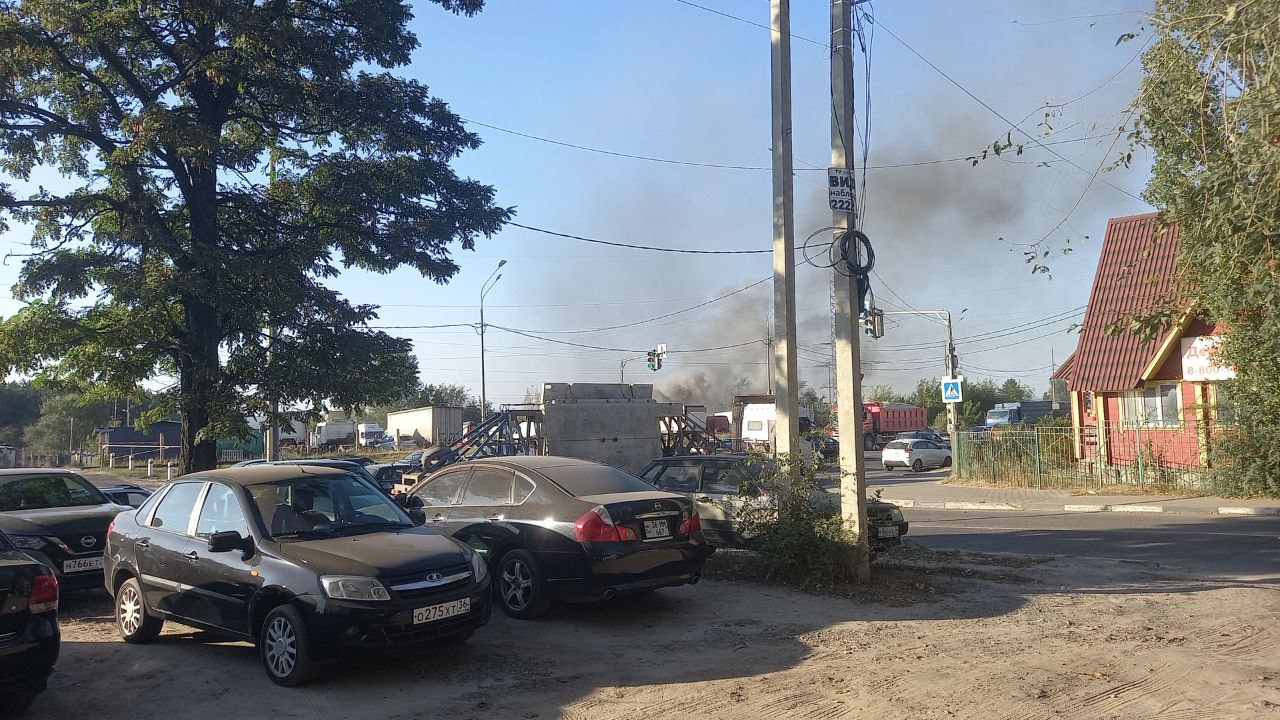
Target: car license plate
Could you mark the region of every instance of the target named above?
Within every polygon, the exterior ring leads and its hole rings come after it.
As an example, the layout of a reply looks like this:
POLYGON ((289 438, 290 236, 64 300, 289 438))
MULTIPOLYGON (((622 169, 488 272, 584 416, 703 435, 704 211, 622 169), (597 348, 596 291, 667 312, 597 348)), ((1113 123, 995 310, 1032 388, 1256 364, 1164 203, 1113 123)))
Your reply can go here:
POLYGON ((464 599, 422 608, 418 608, 413 611, 413 624, 419 624, 437 621, 455 617, 469 613, 471 608, 471 598, 464 599))
POLYGON ((882 526, 877 528, 878 537, 883 538, 895 538, 899 537, 899 528, 896 526, 882 526))
POLYGON ((66 573, 95 570, 99 570, 103 569, 103 557, 99 557, 72 559, 63 561, 63 572, 66 573))
POLYGON ((672 537, 669 522, 667 519, 659 519, 655 520, 644 520, 644 534, 646 540, 664 539, 672 537))

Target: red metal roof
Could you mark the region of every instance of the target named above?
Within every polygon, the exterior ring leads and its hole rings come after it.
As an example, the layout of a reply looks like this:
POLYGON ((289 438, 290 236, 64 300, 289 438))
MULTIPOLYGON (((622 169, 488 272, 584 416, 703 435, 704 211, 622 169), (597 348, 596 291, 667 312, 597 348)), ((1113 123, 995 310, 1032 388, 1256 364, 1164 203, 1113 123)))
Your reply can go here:
POLYGON ((1115 391, 1136 388, 1146 367, 1158 350, 1160 338, 1146 343, 1125 329, 1132 318, 1172 303, 1184 303, 1176 278, 1177 266, 1178 230, 1175 226, 1159 232, 1156 213, 1109 219, 1077 350, 1064 366, 1070 365, 1069 386, 1072 391, 1115 391), (1105 332, 1112 323, 1122 328, 1112 334, 1105 332))

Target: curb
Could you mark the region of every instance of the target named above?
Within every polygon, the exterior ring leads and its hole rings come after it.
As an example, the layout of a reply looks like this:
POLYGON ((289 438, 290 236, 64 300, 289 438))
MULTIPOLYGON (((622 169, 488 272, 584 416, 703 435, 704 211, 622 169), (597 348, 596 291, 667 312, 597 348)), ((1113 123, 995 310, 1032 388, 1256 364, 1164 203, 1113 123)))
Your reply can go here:
POLYGON ((1165 511, 1163 506, 1143 505, 1116 505, 1114 506, 1107 506, 1107 511, 1114 512, 1156 513, 1162 513, 1165 511))
POLYGON ((1104 505, 1086 505, 1064 505, 1062 509, 1066 512, 1078 512, 1089 513, 1104 512, 1108 510, 1110 506, 1104 505))
POLYGON ((1221 515, 1240 515, 1263 516, 1273 516, 1280 515, 1280 507, 1219 507, 1216 512, 1221 515))
MULTIPOLYGON (((1157 505, 1146 505, 1066 504, 1061 506, 1061 511, 1069 513, 1152 513, 1215 516, 1280 516, 1280 507, 1239 507, 1225 506, 1214 509, 1199 510, 1157 505)), ((900 499, 884 497, 880 501, 893 504, 903 508, 992 511, 1031 511, 1052 512, 1055 508, 1037 507, 1028 507, 1024 504, 972 501, 926 501, 910 499, 900 499)))

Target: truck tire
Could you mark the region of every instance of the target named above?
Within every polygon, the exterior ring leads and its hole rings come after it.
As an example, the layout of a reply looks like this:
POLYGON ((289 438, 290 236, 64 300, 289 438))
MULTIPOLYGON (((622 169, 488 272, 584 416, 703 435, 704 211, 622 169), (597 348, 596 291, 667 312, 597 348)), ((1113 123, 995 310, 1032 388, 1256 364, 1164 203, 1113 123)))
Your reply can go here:
POLYGON ((863 439, 864 451, 874 451, 876 448, 876 444, 874 436, 869 434, 865 434, 863 439))

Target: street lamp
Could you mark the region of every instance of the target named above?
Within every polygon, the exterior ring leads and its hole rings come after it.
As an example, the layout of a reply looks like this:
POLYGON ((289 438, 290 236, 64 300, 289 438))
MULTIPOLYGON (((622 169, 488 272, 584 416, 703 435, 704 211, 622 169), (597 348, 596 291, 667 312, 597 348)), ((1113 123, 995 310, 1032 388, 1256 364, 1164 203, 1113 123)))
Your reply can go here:
POLYGON ((487 401, 485 371, 485 351, 484 336, 485 332, 484 307, 484 299, 487 294, 502 276, 498 271, 508 262, 503 258, 482 286, 480 298, 480 323, 481 373, 481 405, 480 409, 482 421, 487 410, 487 401))

